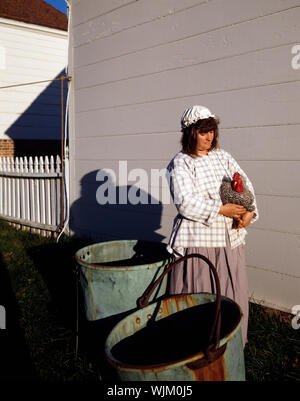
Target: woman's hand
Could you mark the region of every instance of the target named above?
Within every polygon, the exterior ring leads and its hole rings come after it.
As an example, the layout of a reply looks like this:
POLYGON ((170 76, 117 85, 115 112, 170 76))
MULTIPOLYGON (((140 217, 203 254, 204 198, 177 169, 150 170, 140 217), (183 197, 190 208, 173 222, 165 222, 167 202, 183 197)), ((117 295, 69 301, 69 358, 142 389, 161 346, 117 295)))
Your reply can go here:
POLYGON ((239 226, 239 228, 245 227, 249 225, 254 215, 254 212, 250 212, 248 211, 242 216, 239 226))
MULTIPOLYGON (((243 206, 235 204, 229 203, 226 204, 221 206, 221 207, 218 213, 231 218, 240 219, 242 215, 245 215, 247 211, 243 206)), ((251 221, 252 217, 251 218, 249 222, 251 221)))

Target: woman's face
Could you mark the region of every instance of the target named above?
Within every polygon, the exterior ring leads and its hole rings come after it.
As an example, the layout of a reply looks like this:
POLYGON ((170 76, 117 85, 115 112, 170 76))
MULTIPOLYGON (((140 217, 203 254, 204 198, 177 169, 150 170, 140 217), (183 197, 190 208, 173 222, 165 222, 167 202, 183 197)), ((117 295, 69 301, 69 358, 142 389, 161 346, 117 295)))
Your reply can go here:
POLYGON ((214 131, 210 131, 206 133, 201 133, 199 129, 197 132, 197 137, 196 152, 202 154, 207 154, 209 150, 211 147, 212 142, 214 138, 214 131))

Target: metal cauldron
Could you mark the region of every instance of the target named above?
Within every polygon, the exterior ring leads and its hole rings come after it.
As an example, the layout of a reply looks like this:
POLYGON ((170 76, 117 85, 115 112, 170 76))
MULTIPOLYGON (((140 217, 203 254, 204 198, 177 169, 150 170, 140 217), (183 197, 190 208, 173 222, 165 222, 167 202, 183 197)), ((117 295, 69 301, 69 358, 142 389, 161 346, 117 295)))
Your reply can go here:
MULTIPOLYGON (((79 267, 79 277, 83 294, 84 303, 87 320, 92 321, 105 318, 128 311, 136 309, 136 299, 158 276, 167 266, 173 258, 166 250, 165 244, 157 242, 134 240, 119 240, 94 244, 83 248, 76 252, 75 257, 76 262, 79 267)), ((165 278, 152 298, 153 299, 165 294, 167 281, 165 278)))
POLYGON ((245 370, 241 327, 243 315, 239 306, 232 300, 220 295, 220 285, 217 271, 210 261, 202 255, 192 254, 182 258, 171 264, 159 278, 152 284, 148 288, 138 300, 140 309, 126 317, 117 324, 109 334, 105 344, 105 353, 109 363, 113 366, 118 376, 121 381, 186 381, 236 380, 241 381, 245 380, 245 370), (214 276, 216 287, 216 295, 204 293, 195 294, 175 295, 148 305, 151 294, 159 283, 174 266, 182 261, 193 257, 201 258, 207 262, 214 276), (167 319, 171 319, 164 328, 164 333, 155 333, 155 327, 162 325, 167 319), (178 322, 185 322, 185 326, 172 326, 171 320, 179 316, 178 322), (201 331, 205 331, 207 339, 204 346, 200 343, 201 331), (194 317, 186 319, 187 314, 194 311, 198 312, 194 317), (210 310, 210 315, 201 316, 201 310, 210 310), (189 340, 193 336, 194 352, 189 340), (138 338, 141 333, 145 336, 142 340, 138 338), (196 341, 199 337, 199 347, 196 341), (197 325, 190 324, 197 321, 197 325), (151 328, 151 333, 146 337, 151 328))

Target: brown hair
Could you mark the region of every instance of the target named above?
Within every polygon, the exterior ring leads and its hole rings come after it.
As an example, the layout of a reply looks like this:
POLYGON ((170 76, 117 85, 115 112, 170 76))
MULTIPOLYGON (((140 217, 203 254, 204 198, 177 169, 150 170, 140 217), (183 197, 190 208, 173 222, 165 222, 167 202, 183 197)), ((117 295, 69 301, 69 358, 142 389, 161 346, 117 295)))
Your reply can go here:
POLYGON ((216 149, 219 147, 218 141, 219 137, 219 131, 218 126, 219 122, 218 118, 210 117, 206 119, 199 120, 194 124, 182 129, 182 135, 181 140, 182 150, 186 153, 191 155, 195 155, 196 151, 197 139, 197 135, 198 129, 202 133, 206 133, 214 130, 214 138, 211 147, 209 151, 216 149))

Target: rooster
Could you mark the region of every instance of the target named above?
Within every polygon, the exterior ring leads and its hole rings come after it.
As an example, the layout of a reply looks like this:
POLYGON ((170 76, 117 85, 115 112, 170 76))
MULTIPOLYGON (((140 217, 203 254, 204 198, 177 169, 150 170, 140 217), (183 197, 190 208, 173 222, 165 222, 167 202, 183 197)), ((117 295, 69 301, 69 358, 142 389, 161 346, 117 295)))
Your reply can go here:
MULTIPOLYGON (((254 203, 254 197, 252 193, 245 184, 243 179, 241 175, 236 171, 233 176, 232 180, 228 180, 228 178, 223 179, 220 189, 220 193, 221 199, 223 204, 230 203, 241 205, 247 209, 247 211, 251 212, 255 210, 254 203)), ((233 223, 232 228, 238 228, 240 221, 236 219, 233 219, 233 223)))

